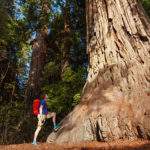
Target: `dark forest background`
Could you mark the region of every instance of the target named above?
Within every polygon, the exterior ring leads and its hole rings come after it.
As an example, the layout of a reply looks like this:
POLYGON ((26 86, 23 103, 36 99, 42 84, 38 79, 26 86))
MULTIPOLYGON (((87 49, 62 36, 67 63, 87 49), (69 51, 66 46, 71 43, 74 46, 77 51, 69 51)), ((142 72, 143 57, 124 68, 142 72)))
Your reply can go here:
MULTIPOLYGON (((24 97, 30 69, 30 65, 32 53, 32 46, 34 43, 36 32, 37 30, 46 25, 48 28, 48 35, 46 38, 47 49, 46 58, 46 63, 44 67, 42 88, 40 88, 41 93, 47 93, 49 97, 48 104, 48 110, 57 112, 57 122, 63 119, 73 108, 79 102, 86 79, 87 75, 88 57, 86 54, 86 25, 85 2, 84 0, 47 0, 50 10, 50 14, 42 14, 41 9, 42 0, 1 0, 0 3, 0 134, 0 144, 20 143, 25 142, 31 142, 37 125, 36 115, 35 117, 32 113, 30 116, 26 116, 24 110, 24 97), (62 65, 65 60, 67 61, 67 67, 63 68, 62 65), (40 19, 41 13, 46 19, 41 22, 40 19), (69 47, 69 51, 65 50, 69 47)), ((48 120, 46 123, 39 136, 40 141, 45 141, 52 128, 52 121, 48 120)), ((141 0, 143 7, 150 18, 150 0, 141 0)))

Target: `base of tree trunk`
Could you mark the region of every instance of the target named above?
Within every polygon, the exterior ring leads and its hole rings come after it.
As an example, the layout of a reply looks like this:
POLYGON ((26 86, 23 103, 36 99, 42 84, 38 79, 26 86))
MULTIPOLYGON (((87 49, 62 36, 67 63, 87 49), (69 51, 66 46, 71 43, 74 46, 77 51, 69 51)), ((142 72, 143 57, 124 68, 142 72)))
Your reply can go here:
POLYGON ((65 143, 79 143, 87 141, 112 141, 120 139, 134 139, 141 138, 150 140, 150 96, 148 88, 146 89, 142 88, 124 92, 120 91, 115 87, 111 86, 105 90, 101 90, 101 92, 99 88, 96 88, 92 91, 89 90, 89 86, 88 89, 81 101, 79 105, 60 123, 62 127, 57 133, 53 132, 47 137, 47 142, 52 143, 58 144, 65 143))

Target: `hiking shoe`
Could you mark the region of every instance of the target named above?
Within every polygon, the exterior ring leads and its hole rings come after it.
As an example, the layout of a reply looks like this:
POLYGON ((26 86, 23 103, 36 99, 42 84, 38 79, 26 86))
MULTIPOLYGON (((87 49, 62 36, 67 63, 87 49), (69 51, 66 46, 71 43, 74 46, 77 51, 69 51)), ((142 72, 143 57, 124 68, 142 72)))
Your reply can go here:
POLYGON ((55 129, 54 127, 54 132, 57 132, 60 128, 62 126, 57 125, 55 129))
POLYGON ((34 143, 32 143, 32 145, 37 146, 40 144, 34 143))

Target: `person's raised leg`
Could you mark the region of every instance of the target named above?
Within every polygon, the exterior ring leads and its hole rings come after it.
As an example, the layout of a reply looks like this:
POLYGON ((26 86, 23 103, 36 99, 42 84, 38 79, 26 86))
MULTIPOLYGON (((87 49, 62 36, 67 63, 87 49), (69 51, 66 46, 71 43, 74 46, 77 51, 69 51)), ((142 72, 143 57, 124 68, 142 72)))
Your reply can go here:
POLYGON ((53 111, 52 116, 53 125, 56 126, 56 112, 54 112, 53 111))
POLYGON ((57 129, 60 128, 60 126, 56 126, 56 112, 49 112, 47 115, 47 119, 52 118, 54 130, 55 131, 59 130, 57 129))
POLYGON ((47 115, 47 119, 52 118, 53 124, 53 126, 56 126, 56 112, 49 112, 47 115))

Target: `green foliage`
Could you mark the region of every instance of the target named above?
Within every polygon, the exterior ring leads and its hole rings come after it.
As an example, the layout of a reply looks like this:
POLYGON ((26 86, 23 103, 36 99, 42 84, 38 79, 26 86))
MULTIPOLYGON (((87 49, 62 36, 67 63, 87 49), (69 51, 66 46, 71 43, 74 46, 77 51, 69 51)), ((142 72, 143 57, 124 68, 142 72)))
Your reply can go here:
POLYGON ((148 0, 140 0, 140 1, 142 4, 146 12, 150 19, 150 1, 148 0))
POLYGON ((81 97, 81 95, 82 94, 78 93, 76 94, 75 94, 73 98, 74 100, 72 104, 72 106, 76 106, 79 101, 81 97))
POLYGON ((1 134, 0 138, 0 143, 4 144, 5 143, 9 143, 10 141, 11 136, 17 129, 18 124, 22 117, 23 111, 24 88, 25 90, 24 84, 27 74, 27 63, 29 62, 30 50, 30 46, 26 44, 26 41, 30 39, 32 37, 31 36, 25 27, 25 21, 22 19, 16 19, 15 12, 14 1, 12 0, 3 0, 1 1, 0 2, 0 35, 1 33, 0 40, 0 72, 1 70, 0 79, 0 130, 1 134), (4 136, 6 132, 8 133, 6 137, 4 137, 4 136), (2 142, 1 140, 2 138, 3 140, 2 142))
POLYGON ((78 102, 79 101, 82 90, 84 83, 85 82, 83 78, 83 74, 84 70, 81 68, 76 72, 74 72, 69 66, 63 74, 62 75, 62 79, 64 79, 56 82, 57 81, 55 81, 49 85, 47 85, 43 88, 43 92, 49 93, 48 94, 49 98, 48 103, 48 107, 50 110, 51 111, 56 111, 56 112, 61 114, 61 116, 63 116, 69 113, 78 102))
POLYGON ((74 78, 73 72, 69 66, 68 69, 67 67, 65 71, 62 75, 63 81, 67 83, 68 81, 68 83, 72 81, 74 78))
POLYGON ((44 67, 44 78, 43 78, 45 82, 49 82, 49 80, 53 78, 53 79, 57 77, 59 73, 59 66, 54 63, 56 62, 51 62, 47 63, 44 67))

